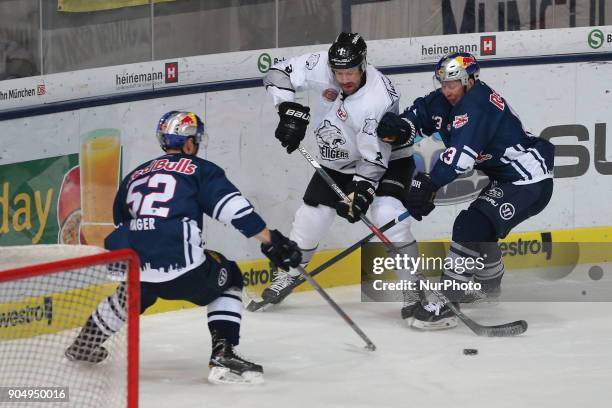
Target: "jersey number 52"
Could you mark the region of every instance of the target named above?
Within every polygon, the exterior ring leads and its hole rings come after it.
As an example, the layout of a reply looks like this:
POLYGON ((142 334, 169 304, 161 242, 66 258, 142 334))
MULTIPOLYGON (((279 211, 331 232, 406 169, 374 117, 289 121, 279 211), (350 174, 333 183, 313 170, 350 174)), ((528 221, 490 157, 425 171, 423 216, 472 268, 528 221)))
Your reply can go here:
POLYGON ((126 202, 130 207, 130 212, 133 218, 137 218, 140 216, 148 216, 167 217, 170 209, 160 205, 156 205, 156 203, 165 203, 171 200, 174 196, 176 185, 176 180, 172 175, 164 174, 157 174, 133 181, 128 190, 126 202), (163 185, 163 189, 159 190, 163 185), (155 189, 157 191, 149 191, 155 189))

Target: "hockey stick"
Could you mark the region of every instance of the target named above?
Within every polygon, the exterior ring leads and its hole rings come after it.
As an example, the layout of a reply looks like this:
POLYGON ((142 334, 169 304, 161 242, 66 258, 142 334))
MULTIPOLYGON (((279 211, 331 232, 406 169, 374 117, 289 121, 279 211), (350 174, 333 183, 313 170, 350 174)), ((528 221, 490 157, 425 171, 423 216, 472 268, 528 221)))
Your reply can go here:
POLYGON ((300 272, 301 276, 309 282, 315 289, 328 303, 344 320, 361 338, 365 341, 367 350, 373 351, 377 348, 374 344, 367 336, 341 308, 337 304, 317 282, 299 265, 296 269, 300 272))
MULTIPOLYGON (((344 258, 359 248, 363 244, 369 241, 375 236, 371 233, 348 248, 344 250, 317 267, 312 271, 308 273, 312 278, 323 271, 333 264, 344 258)), ((251 299, 245 308, 249 311, 254 312, 269 304, 273 299, 266 299, 258 301, 251 299)), ((408 212, 406 211, 380 228, 382 233, 410 216, 408 212)), ((298 278, 289 287, 290 291, 305 282, 306 278, 298 278)))
MULTIPOLYGON (((447 298, 443 293, 432 289, 431 292, 437 297, 439 301, 447 305, 455 314, 462 321, 478 336, 499 337, 515 336, 524 333, 527 329, 527 322, 522 320, 494 326, 487 326, 481 325, 474 321, 466 315, 447 298)), ((338 186, 334 181, 314 158, 310 155, 306 149, 300 146, 298 149, 305 159, 314 167, 316 171, 343 201, 350 202, 349 198, 338 186)), ((366 224, 373 234, 377 236, 390 252, 399 253, 397 249, 375 225, 362 213, 359 218, 366 224)), ((415 270, 415 275, 419 280, 424 281, 424 276, 415 270)))

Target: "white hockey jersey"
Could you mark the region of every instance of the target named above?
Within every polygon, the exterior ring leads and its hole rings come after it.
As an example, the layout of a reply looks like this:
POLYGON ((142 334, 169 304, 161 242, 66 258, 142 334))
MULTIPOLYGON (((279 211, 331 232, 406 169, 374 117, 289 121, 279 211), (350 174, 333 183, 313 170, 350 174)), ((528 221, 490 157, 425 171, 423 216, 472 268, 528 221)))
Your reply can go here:
POLYGON ((347 174, 354 174, 354 181, 365 180, 377 185, 386 170, 390 160, 412 156, 413 147, 403 146, 393 147, 377 138, 376 129, 381 118, 388 110, 398 114, 400 95, 390 80, 374 67, 368 64, 366 70, 366 83, 356 92, 349 96, 343 96, 340 87, 328 65, 327 51, 308 54, 292 58, 274 65, 264 78, 264 85, 273 98, 275 106, 285 101, 294 101, 296 91, 312 90, 320 93, 319 100, 320 108, 310 124, 318 145, 318 154, 322 166, 347 174))

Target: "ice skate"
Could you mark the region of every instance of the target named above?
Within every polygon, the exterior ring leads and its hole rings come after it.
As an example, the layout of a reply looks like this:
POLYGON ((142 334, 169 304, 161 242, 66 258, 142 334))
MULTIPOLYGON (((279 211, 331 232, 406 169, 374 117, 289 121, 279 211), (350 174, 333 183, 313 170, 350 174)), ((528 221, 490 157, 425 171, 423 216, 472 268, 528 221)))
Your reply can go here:
POLYGON ((409 291, 407 290, 403 292, 403 305, 400 312, 402 320, 408 320, 408 324, 410 325, 410 320, 414 315, 415 311, 420 303, 420 298, 418 294, 414 291, 409 291))
POLYGON ((88 344, 77 339, 72 345, 65 350, 65 355, 67 359, 74 362, 99 363, 105 360, 108 356, 108 351, 103 346, 96 344, 88 344))
POLYGON ((243 384, 257 384, 263 382, 263 370, 262 366, 248 361, 236 354, 232 345, 228 343, 226 339, 221 339, 213 337, 213 349, 209 363, 210 373, 209 371, 208 381, 214 384, 232 384, 236 383, 243 384))
POLYGON ((412 323, 412 327, 423 330, 433 330, 448 329, 457 326, 457 317, 450 309, 447 305, 439 302, 430 302, 425 305, 419 303, 414 313, 414 319, 412 323))
POLYGON ((293 290, 292 284, 297 280, 297 276, 293 276, 286 272, 279 269, 276 273, 270 286, 264 289, 262 293, 262 298, 267 301, 273 304, 278 304, 284 300, 293 290))

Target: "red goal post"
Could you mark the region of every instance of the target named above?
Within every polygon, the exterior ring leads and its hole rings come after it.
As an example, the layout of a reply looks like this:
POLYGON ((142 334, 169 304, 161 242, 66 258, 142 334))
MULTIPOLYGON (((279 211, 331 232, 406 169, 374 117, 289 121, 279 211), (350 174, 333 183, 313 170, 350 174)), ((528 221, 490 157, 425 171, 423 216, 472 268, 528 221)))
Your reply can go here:
POLYGON ((86 252, 78 246, 50 246, 9 247, 0 248, 0 403, 39 401, 51 402, 70 401, 67 406, 90 407, 123 407, 136 408, 138 404, 139 350, 139 306, 140 302, 139 261, 137 254, 131 250, 120 250, 3 270, 3 265, 14 265, 16 261, 2 262, 18 253, 24 264, 28 263, 28 251, 35 259, 46 258, 41 252, 50 251, 49 260, 86 252), (127 283, 126 323, 123 328, 104 343, 109 353, 108 359, 96 365, 71 362, 64 357, 64 351, 72 342, 89 316, 96 311, 97 305, 113 293, 122 281, 127 283))

